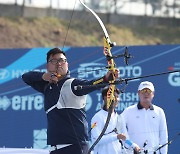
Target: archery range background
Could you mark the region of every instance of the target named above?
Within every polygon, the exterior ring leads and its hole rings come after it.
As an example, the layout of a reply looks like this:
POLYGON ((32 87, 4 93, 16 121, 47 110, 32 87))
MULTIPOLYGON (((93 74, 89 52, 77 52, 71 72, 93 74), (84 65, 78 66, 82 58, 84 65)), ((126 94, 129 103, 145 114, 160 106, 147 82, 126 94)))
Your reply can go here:
MULTIPOLYGON (((43 108, 43 95, 34 90, 28 86, 22 81, 21 76, 23 73, 31 70, 45 71, 46 63, 46 54, 50 48, 33 48, 31 49, 0 49, 0 147, 15 148, 26 148, 45 149, 49 147, 46 144, 46 115, 43 108)), ((127 107, 139 101, 137 93, 137 87, 141 81, 148 80, 154 83, 155 89, 155 97, 153 102, 164 109, 166 115, 169 135, 169 140, 175 139, 169 147, 169 153, 174 154, 180 152, 180 138, 176 134, 180 132, 180 72, 172 74, 157 76, 129 82, 125 92, 120 96, 121 100, 117 109, 118 113, 120 113, 127 107)), ((128 47, 129 53, 134 57, 129 60, 129 66, 125 66, 123 58, 114 59, 120 71, 120 76, 123 78, 139 77, 140 76, 180 69, 180 45, 153 45, 151 46, 132 46, 128 47)), ((65 47, 64 50, 66 52, 72 77, 76 77, 88 79, 94 79, 103 76, 108 70, 104 69, 107 64, 105 57, 103 55, 103 47, 65 47), (91 71, 95 69, 98 71, 91 71)), ((96 91, 88 95, 86 110, 87 110, 87 120, 90 125, 90 120, 95 113, 100 107, 102 102, 101 91, 96 91)), ((123 54, 125 47, 118 46, 113 48, 112 53, 115 54, 123 54)), ((118 85, 118 88, 123 88, 124 84, 122 85, 118 85)))

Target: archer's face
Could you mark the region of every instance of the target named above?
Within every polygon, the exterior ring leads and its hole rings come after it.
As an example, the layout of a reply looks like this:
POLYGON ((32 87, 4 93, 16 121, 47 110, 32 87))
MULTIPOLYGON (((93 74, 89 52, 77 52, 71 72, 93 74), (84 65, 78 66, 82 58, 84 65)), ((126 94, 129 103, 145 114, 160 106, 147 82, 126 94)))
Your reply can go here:
POLYGON ((116 108, 117 107, 120 100, 119 96, 120 95, 115 92, 115 99, 114 108, 116 108))
MULTIPOLYGON (((113 108, 115 109, 117 106, 120 100, 119 96, 120 95, 115 92, 114 95, 115 97, 115 101, 113 105, 114 105, 113 108)), ((104 103, 107 103, 107 96, 104 96, 104 103)))
POLYGON ((51 55, 47 64, 47 71, 50 72, 56 73, 63 76, 64 75, 66 75, 68 70, 68 64, 66 58, 62 53, 57 53, 59 54, 51 55))

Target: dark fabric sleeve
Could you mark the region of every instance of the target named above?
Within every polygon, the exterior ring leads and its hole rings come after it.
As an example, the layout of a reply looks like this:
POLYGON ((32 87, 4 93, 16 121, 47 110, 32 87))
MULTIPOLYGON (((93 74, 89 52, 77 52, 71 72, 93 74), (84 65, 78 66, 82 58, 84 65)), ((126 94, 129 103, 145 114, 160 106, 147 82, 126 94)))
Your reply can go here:
POLYGON ((101 87, 98 86, 98 84, 108 83, 108 81, 104 78, 106 77, 102 77, 102 78, 94 80, 90 80, 89 82, 89 80, 81 79, 75 79, 72 83, 71 88, 74 94, 78 96, 86 95, 87 94, 92 92, 96 90, 98 90, 104 87, 105 85, 101 87), (93 85, 95 82, 97 86, 92 86, 94 87, 87 86, 89 85, 93 85), (76 88, 79 87, 78 89, 76 88))
POLYGON ((39 92, 44 93, 45 86, 48 85, 48 82, 43 80, 42 77, 42 75, 45 73, 41 72, 37 72, 32 71, 25 73, 22 75, 23 82, 24 81, 27 85, 31 86, 31 87, 39 92))

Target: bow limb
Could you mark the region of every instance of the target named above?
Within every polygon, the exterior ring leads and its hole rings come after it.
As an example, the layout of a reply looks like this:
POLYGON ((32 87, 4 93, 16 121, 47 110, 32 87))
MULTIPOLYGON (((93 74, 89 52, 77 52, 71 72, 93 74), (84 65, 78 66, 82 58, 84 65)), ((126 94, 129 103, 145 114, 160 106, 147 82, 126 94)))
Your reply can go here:
POLYGON ((92 150, 93 150, 95 146, 100 140, 103 136, 107 128, 110 121, 111 115, 114 107, 115 98, 114 93, 115 89, 115 85, 113 84, 115 81, 115 71, 116 71, 114 59, 112 57, 111 49, 114 45, 115 44, 111 43, 109 36, 105 27, 102 21, 97 14, 83 3, 82 0, 79 0, 82 5, 87 9, 95 16, 99 23, 104 33, 104 54, 106 57, 108 64, 108 70, 112 72, 112 79, 109 81, 110 85, 109 89, 107 93, 107 106, 108 114, 104 127, 102 131, 96 140, 90 148, 88 152, 88 154, 90 154, 92 150))
POLYGON ((111 41, 110 40, 109 35, 102 21, 96 13, 86 5, 85 4, 82 0, 79 0, 82 5, 87 9, 95 16, 99 23, 104 33, 105 39, 107 40, 108 44, 112 45, 111 41))

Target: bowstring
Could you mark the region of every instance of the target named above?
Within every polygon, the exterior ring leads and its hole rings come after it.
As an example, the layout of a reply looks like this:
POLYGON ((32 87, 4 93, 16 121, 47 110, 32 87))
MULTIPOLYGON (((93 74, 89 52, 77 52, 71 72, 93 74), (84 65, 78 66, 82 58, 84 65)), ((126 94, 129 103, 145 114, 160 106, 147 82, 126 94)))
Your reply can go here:
MULTIPOLYGON (((80 148, 83 153, 83 149, 81 145, 77 136, 77 133, 74 126, 72 122, 72 120, 68 111, 67 110, 65 102, 63 98, 62 97, 64 105, 66 110, 66 112, 69 118, 71 124, 74 132, 77 140, 80 148)), ((73 10, 71 14, 70 20, 69 21, 67 30, 64 41, 63 45, 62 50, 64 49, 68 34, 69 30, 70 30, 70 26, 72 21, 72 19, 74 12, 76 4, 76 1, 78 0, 75 0, 74 7, 73 5, 73 10)), ((60 88, 58 86, 58 88, 60 92, 60 88)))
POLYGON ((70 20, 69 21, 67 30, 64 41, 63 45, 62 50, 64 49, 67 38, 70 27, 72 19, 74 12, 76 4, 76 1, 78 0, 75 0, 74 7, 73 5, 73 10, 71 14, 70 20))

